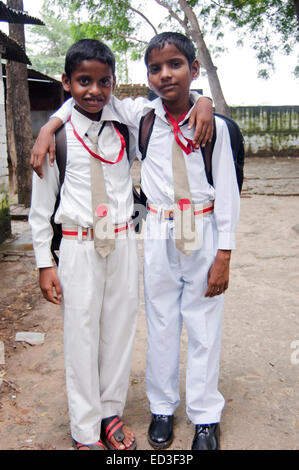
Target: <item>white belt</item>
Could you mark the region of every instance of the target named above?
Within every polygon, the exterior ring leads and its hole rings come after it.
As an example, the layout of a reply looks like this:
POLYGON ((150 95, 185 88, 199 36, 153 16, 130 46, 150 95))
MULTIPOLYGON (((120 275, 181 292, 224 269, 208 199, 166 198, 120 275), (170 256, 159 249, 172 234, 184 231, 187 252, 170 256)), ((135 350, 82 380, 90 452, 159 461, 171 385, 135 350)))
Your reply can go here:
MULTIPOLYGON (((157 216, 159 215, 162 219, 169 220, 174 220, 174 213, 173 209, 164 209, 160 210, 159 206, 149 203, 147 206, 148 211, 152 214, 157 216)), ((203 204, 195 204, 194 207, 194 214, 195 218, 201 217, 212 214, 214 211, 214 203, 212 200, 211 202, 203 204)))
MULTIPOLYGON (((63 238, 73 240, 78 240, 76 239, 85 240, 89 241, 94 239, 94 233, 93 228, 87 228, 75 226, 70 226, 62 225, 62 234, 63 238)), ((127 223, 117 224, 114 225, 114 229, 115 237, 134 228, 133 222, 131 221, 127 223)))

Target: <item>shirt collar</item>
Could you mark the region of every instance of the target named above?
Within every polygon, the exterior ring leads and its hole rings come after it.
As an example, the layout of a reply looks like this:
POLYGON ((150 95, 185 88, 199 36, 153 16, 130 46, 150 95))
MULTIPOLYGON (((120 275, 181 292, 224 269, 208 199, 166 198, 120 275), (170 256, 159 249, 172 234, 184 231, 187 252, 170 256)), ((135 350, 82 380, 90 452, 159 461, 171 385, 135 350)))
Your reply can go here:
MULTIPOLYGON (((156 99, 150 102, 145 106, 144 110, 144 114, 153 109, 155 110, 155 114, 160 117, 163 121, 168 123, 168 120, 167 120, 165 111, 161 98, 156 98, 156 99)), ((194 107, 194 101, 191 95, 190 96, 190 100, 193 104, 189 111, 188 112, 184 120, 180 125, 183 125, 189 118, 192 111, 194 107)))
POLYGON ((109 102, 103 109, 101 119, 100 121, 94 121, 85 116, 74 108, 72 108, 71 119, 74 126, 77 132, 82 139, 92 125, 93 129, 97 129, 100 131, 104 121, 120 121, 113 112, 109 102))

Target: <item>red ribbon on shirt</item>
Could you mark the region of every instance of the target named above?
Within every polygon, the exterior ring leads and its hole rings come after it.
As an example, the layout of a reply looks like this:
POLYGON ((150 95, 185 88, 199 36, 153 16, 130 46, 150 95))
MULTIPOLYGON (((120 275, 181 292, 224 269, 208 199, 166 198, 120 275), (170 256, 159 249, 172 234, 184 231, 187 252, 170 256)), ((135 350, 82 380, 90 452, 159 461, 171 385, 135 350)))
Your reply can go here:
POLYGON ((177 120, 175 120, 173 116, 172 116, 164 105, 164 108, 169 119, 173 127, 174 136, 176 141, 183 151, 188 155, 194 150, 194 147, 191 140, 185 137, 182 132, 179 126, 179 123, 184 120, 189 111, 187 111, 177 120), (180 140, 179 135, 181 135, 185 140, 187 142, 187 146, 180 140))
POLYGON ((113 126, 120 139, 121 143, 121 149, 118 158, 115 162, 108 161, 103 158, 99 155, 93 152, 87 145, 79 135, 76 130, 71 120, 71 116, 69 116, 68 120, 72 126, 75 137, 77 138, 84 147, 93 157, 98 159, 103 162, 108 164, 113 165, 120 162, 123 159, 124 153, 126 146, 125 140, 123 136, 119 131, 113 123, 113 126))

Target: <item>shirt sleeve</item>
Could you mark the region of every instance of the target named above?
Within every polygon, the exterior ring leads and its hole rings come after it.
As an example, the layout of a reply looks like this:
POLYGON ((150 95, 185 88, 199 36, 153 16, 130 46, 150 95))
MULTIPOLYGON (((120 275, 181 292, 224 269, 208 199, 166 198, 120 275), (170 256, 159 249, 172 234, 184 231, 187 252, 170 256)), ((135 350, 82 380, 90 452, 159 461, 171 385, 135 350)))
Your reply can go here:
POLYGON ((110 104, 112 108, 113 112, 118 118, 121 122, 128 126, 131 131, 137 135, 136 133, 139 129, 139 123, 142 116, 144 108, 149 104, 149 100, 143 97, 139 97, 135 99, 127 98, 120 100, 113 95, 110 100, 110 104))
POLYGON ((235 234, 239 218, 240 206, 240 197, 230 140, 229 132, 226 123, 222 120, 216 117, 216 140, 213 152, 212 163, 212 169, 213 181, 215 192, 214 213, 219 236, 218 239, 218 249, 227 250, 231 250, 236 248, 235 234))
POLYGON ((31 227, 34 252, 35 252, 36 264, 38 268, 52 267, 53 265, 51 250, 51 243, 53 235, 53 231, 50 220, 53 213, 60 185, 59 180, 59 171, 55 162, 54 167, 50 167, 47 158, 43 165, 43 170, 44 176, 42 180, 33 172, 32 191, 31 206, 29 214, 29 223, 31 227))
POLYGON ((60 119, 63 123, 66 123, 68 119, 72 112, 72 108, 73 108, 75 102, 74 102, 73 98, 69 98, 68 100, 63 103, 63 105, 50 117, 55 117, 60 119))
POLYGON ((201 98, 208 98, 211 102, 213 105, 213 101, 212 98, 208 96, 204 96, 198 92, 194 90, 191 90, 190 92, 190 96, 192 99, 193 103, 197 103, 197 101, 201 98))

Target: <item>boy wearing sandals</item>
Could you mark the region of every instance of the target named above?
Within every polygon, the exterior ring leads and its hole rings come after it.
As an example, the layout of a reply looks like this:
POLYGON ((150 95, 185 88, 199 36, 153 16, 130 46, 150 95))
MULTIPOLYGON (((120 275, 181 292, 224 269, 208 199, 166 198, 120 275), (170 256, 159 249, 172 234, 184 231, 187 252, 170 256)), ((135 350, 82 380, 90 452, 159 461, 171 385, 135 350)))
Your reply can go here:
MULTIPOLYGON (((40 286, 46 300, 57 304, 63 303, 65 365, 68 402, 72 438, 77 448, 101 450, 106 446, 116 449, 134 449, 136 445, 134 434, 119 421, 125 405, 138 309, 138 257, 136 241, 131 225, 133 206, 132 186, 127 155, 128 149, 124 148, 123 141, 112 121, 119 121, 107 105, 115 86, 115 64, 113 55, 107 46, 95 40, 82 40, 72 46, 67 53, 65 70, 62 81, 64 89, 72 94, 76 104, 66 125, 67 151, 67 160, 64 184, 61 189, 61 199, 55 221, 62 224, 63 236, 61 244, 58 274, 53 266, 50 248, 52 236, 50 219, 60 187, 57 164, 53 169, 44 164, 44 178, 40 179, 34 174, 30 218, 37 265, 40 275, 40 286), (109 253, 100 254, 95 248, 93 231, 94 221, 92 206, 91 175, 91 160, 95 159, 91 151, 102 159, 103 175, 109 202, 102 203, 102 209, 110 211, 114 246, 109 253), (93 135, 97 138, 97 150, 93 150, 93 135)), ((95 210, 101 211, 101 203, 95 210)))
MULTIPOLYGON (((54 222, 62 224, 63 238, 61 244, 58 274, 53 266, 50 248, 52 236, 50 220, 60 188, 59 171, 56 164, 51 169, 46 161, 42 168, 43 178, 33 177, 32 203, 29 217, 42 293, 47 300, 56 304, 63 304, 65 364, 67 391, 72 439, 78 450, 102 450, 106 448, 118 450, 133 450, 137 447, 134 435, 119 418, 123 412, 127 393, 132 352, 137 320, 138 304, 138 260, 136 239, 132 228, 133 200, 130 167, 124 140, 114 123, 119 121, 110 104, 110 98, 115 86, 115 63, 113 55, 107 46, 95 40, 82 40, 72 46, 66 55, 66 66, 62 81, 64 89, 72 94, 75 104, 65 125, 67 144, 67 160, 64 183, 61 188, 59 205, 54 222)), ((134 136, 129 140, 134 147, 134 136)))

